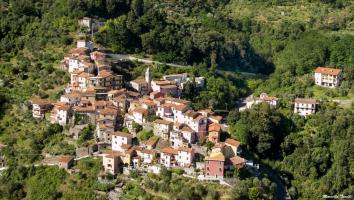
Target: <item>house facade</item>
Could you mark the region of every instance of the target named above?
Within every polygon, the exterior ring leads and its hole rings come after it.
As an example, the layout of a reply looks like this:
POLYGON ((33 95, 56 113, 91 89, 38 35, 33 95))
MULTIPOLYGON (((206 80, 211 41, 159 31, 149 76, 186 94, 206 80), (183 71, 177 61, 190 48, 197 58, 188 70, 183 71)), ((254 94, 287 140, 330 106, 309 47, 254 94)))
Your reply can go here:
POLYGON ((124 150, 122 145, 131 145, 132 143, 133 135, 132 135, 128 133, 117 131, 112 133, 112 150, 117 151, 123 152, 122 151, 124 150))
POLYGON ((116 152, 111 152, 103 156, 103 163, 104 171, 107 173, 114 174, 116 174, 121 170, 119 169, 121 161, 120 160, 120 154, 116 152))
POLYGON ((224 175, 224 170, 225 158, 223 154, 219 152, 215 153, 210 153, 212 154, 208 157, 206 157, 204 162, 205 164, 205 177, 210 177, 214 178, 223 179, 224 175))
POLYGON ((178 165, 182 167, 188 167, 192 166, 192 165, 194 161, 194 150, 192 148, 184 147, 180 147, 176 150, 178 151, 177 160, 178 165))
POLYGON ((300 98, 296 98, 294 104, 294 113, 298 114, 302 116, 305 116, 313 114, 316 112, 316 100, 314 99, 308 99, 300 98))
POLYGON ((333 68, 321 67, 319 67, 315 69, 315 84, 321 86, 327 87, 330 88, 334 88, 339 86, 342 78, 342 70, 333 68))
POLYGON ((154 135, 158 136, 164 139, 168 139, 169 138, 169 134, 172 129, 173 123, 165 120, 163 120, 158 119, 154 121, 154 130, 153 128, 154 135))

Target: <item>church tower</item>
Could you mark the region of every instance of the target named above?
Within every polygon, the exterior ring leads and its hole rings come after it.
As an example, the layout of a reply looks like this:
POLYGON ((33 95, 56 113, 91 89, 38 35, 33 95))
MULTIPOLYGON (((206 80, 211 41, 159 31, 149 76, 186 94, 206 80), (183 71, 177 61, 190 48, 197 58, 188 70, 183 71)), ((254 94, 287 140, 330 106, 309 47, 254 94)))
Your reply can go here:
POLYGON ((148 67, 145 73, 145 81, 147 82, 148 86, 148 92, 152 91, 151 90, 151 84, 152 76, 150 72, 150 68, 148 67))

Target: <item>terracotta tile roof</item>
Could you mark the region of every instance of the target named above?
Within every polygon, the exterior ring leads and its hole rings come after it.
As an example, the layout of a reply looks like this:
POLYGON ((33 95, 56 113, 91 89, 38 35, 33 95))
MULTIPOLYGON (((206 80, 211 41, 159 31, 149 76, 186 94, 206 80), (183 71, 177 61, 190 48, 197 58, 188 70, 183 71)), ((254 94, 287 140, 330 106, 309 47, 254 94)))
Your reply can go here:
POLYGON ((208 117, 217 121, 219 121, 223 119, 223 117, 221 116, 210 116, 208 117))
POLYGON ((211 114, 214 112, 210 109, 204 109, 202 110, 197 111, 201 113, 211 114))
POLYGON ((116 109, 112 109, 104 108, 106 109, 101 109, 97 110, 98 113, 104 115, 117 115, 118 111, 116 109))
POLYGON ((105 156, 105 157, 110 158, 115 158, 121 156, 121 154, 119 152, 115 151, 112 151, 108 152, 105 156))
POLYGON ((74 54, 88 54, 89 50, 88 48, 82 47, 80 48, 75 48, 70 50, 69 53, 74 54))
POLYGON ((113 132, 112 135, 117 136, 128 138, 132 138, 135 137, 131 134, 119 131, 115 131, 117 132, 113 132))
POLYGON ((171 81, 165 80, 155 80, 153 82, 157 85, 164 86, 165 85, 169 85, 174 84, 176 83, 171 81))
POLYGON ((275 100, 275 101, 279 99, 277 97, 267 96, 260 99, 263 99, 261 100, 267 101, 271 101, 275 100))
POLYGON ((134 83, 135 83, 139 85, 145 84, 149 84, 143 79, 137 79, 130 81, 134 83))
POLYGON ((93 112, 97 109, 93 106, 74 106, 73 109, 74 111, 83 112, 93 112))
POLYGON ((175 149, 171 147, 166 147, 162 149, 161 152, 165 154, 176 155, 178 154, 178 151, 175 149))
POLYGON ((71 106, 70 105, 62 104, 63 105, 58 105, 56 108, 59 110, 69 111, 71 108, 71 106))
POLYGON ((42 106, 52 104, 52 102, 51 101, 47 99, 33 98, 31 101, 32 104, 36 104, 42 106))
POLYGON ((105 70, 103 70, 99 72, 97 76, 98 77, 102 78, 106 78, 113 75, 113 73, 109 71, 105 70))
POLYGON ((76 76, 84 78, 94 77, 94 75, 89 73, 83 72, 80 73, 76 76))
POLYGON ((295 103, 312 104, 316 104, 316 100, 314 99, 310 99, 300 98, 296 98, 295 101, 295 103))
POLYGON ((221 125, 216 123, 213 123, 208 126, 208 130, 209 132, 213 131, 220 132, 221 128, 221 125))
POLYGON ((142 114, 147 114, 148 112, 148 110, 143 108, 136 108, 131 112, 136 112, 142 114))
POLYGON ((226 138, 225 144, 229 144, 229 145, 238 147, 240 144, 240 142, 236 140, 229 138, 227 140, 226 138))
POLYGON ((64 156, 60 156, 58 159, 58 162, 63 163, 67 163, 74 159, 74 157, 73 156, 65 155, 64 156))
POLYGON ((163 103, 165 104, 161 104, 160 107, 165 108, 169 108, 174 107, 174 104, 168 103, 163 103))
POLYGON ((189 110, 187 111, 183 114, 189 117, 195 118, 200 114, 191 110, 189 110))
POLYGON ((155 136, 154 138, 154 136, 152 137, 143 143, 144 145, 148 146, 152 146, 156 145, 157 141, 158 143, 159 138, 155 136))
POLYGON ((174 123, 169 121, 158 119, 157 119, 153 122, 157 124, 171 125, 174 123))
POLYGON ((220 152, 214 153, 216 152, 212 153, 211 152, 210 156, 205 158, 205 160, 210 161, 214 160, 217 161, 225 161, 225 156, 221 153, 220 152))
POLYGON ((198 121, 204 118, 204 116, 200 115, 199 115, 192 120, 194 121, 198 121))
POLYGON ((154 150, 144 149, 140 151, 142 152, 140 153, 149 154, 156 154, 156 151, 154 150))
POLYGON ((194 132, 189 126, 188 126, 182 126, 184 127, 180 130, 186 132, 191 132, 189 133, 194 132))
POLYGON ((181 111, 185 110, 186 108, 187 110, 187 106, 185 105, 177 105, 173 107, 176 108, 174 109, 181 111))
POLYGON ((193 148, 183 147, 179 147, 178 150, 179 151, 187 152, 192 153, 193 152, 193 148))
POLYGON ((342 70, 340 69, 332 68, 322 67, 318 67, 315 69, 315 73, 318 73, 331 75, 336 76, 340 74, 342 70))
POLYGON ((233 156, 235 157, 230 158, 230 160, 233 165, 238 165, 247 163, 246 162, 246 160, 245 159, 238 156, 233 156))

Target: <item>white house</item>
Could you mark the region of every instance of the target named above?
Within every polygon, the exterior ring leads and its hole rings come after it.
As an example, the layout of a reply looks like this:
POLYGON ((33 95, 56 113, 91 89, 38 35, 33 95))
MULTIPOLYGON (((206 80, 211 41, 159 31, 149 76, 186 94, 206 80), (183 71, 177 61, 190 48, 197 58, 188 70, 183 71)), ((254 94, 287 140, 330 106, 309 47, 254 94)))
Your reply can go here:
MULTIPOLYGON (((234 156, 238 155, 241 151, 240 146, 241 143, 239 141, 229 138, 225 140, 224 144, 232 149, 232 155, 234 156)), ((231 156, 226 156, 229 157, 233 157, 231 156)))
POLYGON ((78 40, 77 43, 77 48, 87 48, 91 50, 93 49, 93 47, 92 42, 91 42, 84 40, 78 40))
POLYGON ((61 96, 60 98, 60 102, 61 102, 72 105, 78 104, 80 101, 81 97, 80 93, 76 92, 70 92, 72 93, 67 93, 61 96))
POLYGON ((178 148, 183 146, 184 142, 185 141, 186 141, 183 137, 181 132, 179 131, 174 130, 170 132, 170 139, 169 137, 170 145, 174 148, 178 148))
POLYGON ((68 69, 69 73, 71 73, 75 71, 75 70, 79 68, 80 64, 80 60, 78 58, 72 57, 70 59, 69 57, 68 69))
POLYGON ((191 129, 191 128, 187 126, 182 126, 184 127, 180 130, 182 134, 182 137, 186 140, 187 140, 188 143, 194 143, 196 140, 196 132, 191 129))
POLYGON ((252 96, 246 99, 246 108, 250 108, 254 105, 256 105, 263 102, 268 103, 270 106, 275 107, 276 107, 278 102, 278 98, 277 97, 269 96, 265 93, 261 93, 259 97, 254 97, 252 96))
POLYGON ((179 166, 184 167, 189 167, 193 164, 194 160, 194 150, 192 148, 184 147, 180 147, 176 150, 178 151, 177 162, 179 166))
POLYGON ((71 106, 67 104, 63 103, 57 103, 54 107, 51 113, 50 120, 51 123, 57 123, 63 126, 67 124, 69 119, 72 115, 72 113, 71 106))
POLYGON ((146 118, 148 113, 148 110, 143 108, 137 108, 132 111, 131 110, 133 117, 134 121, 139 124, 141 125, 145 123, 146 122, 146 118))
POLYGON ((314 99, 307 99, 301 98, 297 98, 295 99, 294 108, 294 113, 296 113, 302 116, 311 115, 309 114, 314 114, 316 111, 316 100, 314 99))
POLYGON ((141 152, 141 163, 145 164, 149 164, 153 163, 155 158, 156 158, 156 152, 155 150, 143 149, 141 152))
POLYGON ((166 147, 161 150, 160 161, 161 164, 168 168, 175 166, 176 166, 176 158, 178 154, 178 151, 175 149, 171 147, 166 147))
POLYGON ((132 143, 132 141, 133 135, 132 135, 128 133, 117 131, 112 133, 112 150, 117 151, 123 152, 124 149, 122 147, 123 144, 127 145, 131 145, 132 143))
POLYGON ((333 68, 319 67, 315 69, 315 84, 321 86, 332 88, 338 87, 342 78, 342 70, 333 68))
POLYGON ((102 161, 104 169, 105 172, 111 174, 117 174, 119 171, 120 163, 121 165, 120 154, 117 152, 111 152, 103 156, 103 160, 102 161))

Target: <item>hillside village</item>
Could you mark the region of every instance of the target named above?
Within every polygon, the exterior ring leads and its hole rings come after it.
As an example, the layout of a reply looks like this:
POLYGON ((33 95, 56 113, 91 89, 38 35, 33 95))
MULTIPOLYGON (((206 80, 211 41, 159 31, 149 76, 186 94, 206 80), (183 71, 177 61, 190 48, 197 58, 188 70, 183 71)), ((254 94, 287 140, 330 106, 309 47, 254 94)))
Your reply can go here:
MULTIPOLYGON (((124 82, 124 76, 114 73, 105 53, 93 47, 92 43, 85 40, 78 40, 76 48, 70 50, 64 57, 61 67, 70 73, 70 82, 65 89, 64 93, 57 102, 52 102, 42 99, 32 99, 33 118, 42 119, 46 113, 50 113, 50 122, 66 126, 92 124, 96 127, 94 137, 95 144, 91 144, 91 148, 84 154, 77 152, 76 157, 91 155, 102 156, 104 172, 108 174, 127 173, 131 170, 137 170, 158 173, 162 166, 183 169, 186 176, 196 177, 200 180, 223 180, 226 171, 246 169, 257 170, 257 165, 241 156, 241 142, 230 138, 225 120, 222 116, 217 115, 211 110, 192 110, 191 102, 180 98, 183 87, 187 82, 193 81, 197 87, 204 87, 206 81, 204 77, 189 78, 187 73, 179 74, 165 74, 161 80, 153 80, 151 71, 147 67, 143 78, 124 82), (141 131, 153 133, 145 142, 138 139, 141 131), (212 145, 210 149, 205 146, 206 142, 212 145)), ((338 87, 342 76, 341 70, 332 68, 318 67, 314 72, 315 85, 331 88, 338 87)), ((318 102, 314 99, 296 98, 293 103, 295 113, 305 117, 316 112, 318 102)), ((250 109, 254 105, 264 102, 273 107, 277 107, 279 99, 263 93, 258 97, 251 96, 246 99, 246 105, 239 110, 250 109)), ((68 168, 73 164, 74 157, 62 156, 59 163, 68 168)), ((85 22, 89 18, 84 18, 81 23, 86 24, 88 28, 92 22, 85 22)))
POLYGON ((197 1, 193 0, 173 1, 150 0, 110 1, 83 0, 77 1, 58 0, 40 1, 6 0, 0 2, 0 87, 0 199, 18 200, 23 199, 113 199, 230 200, 263 200, 343 198, 353 198, 354 138, 354 55, 353 2, 344 0, 265 1, 197 1))

